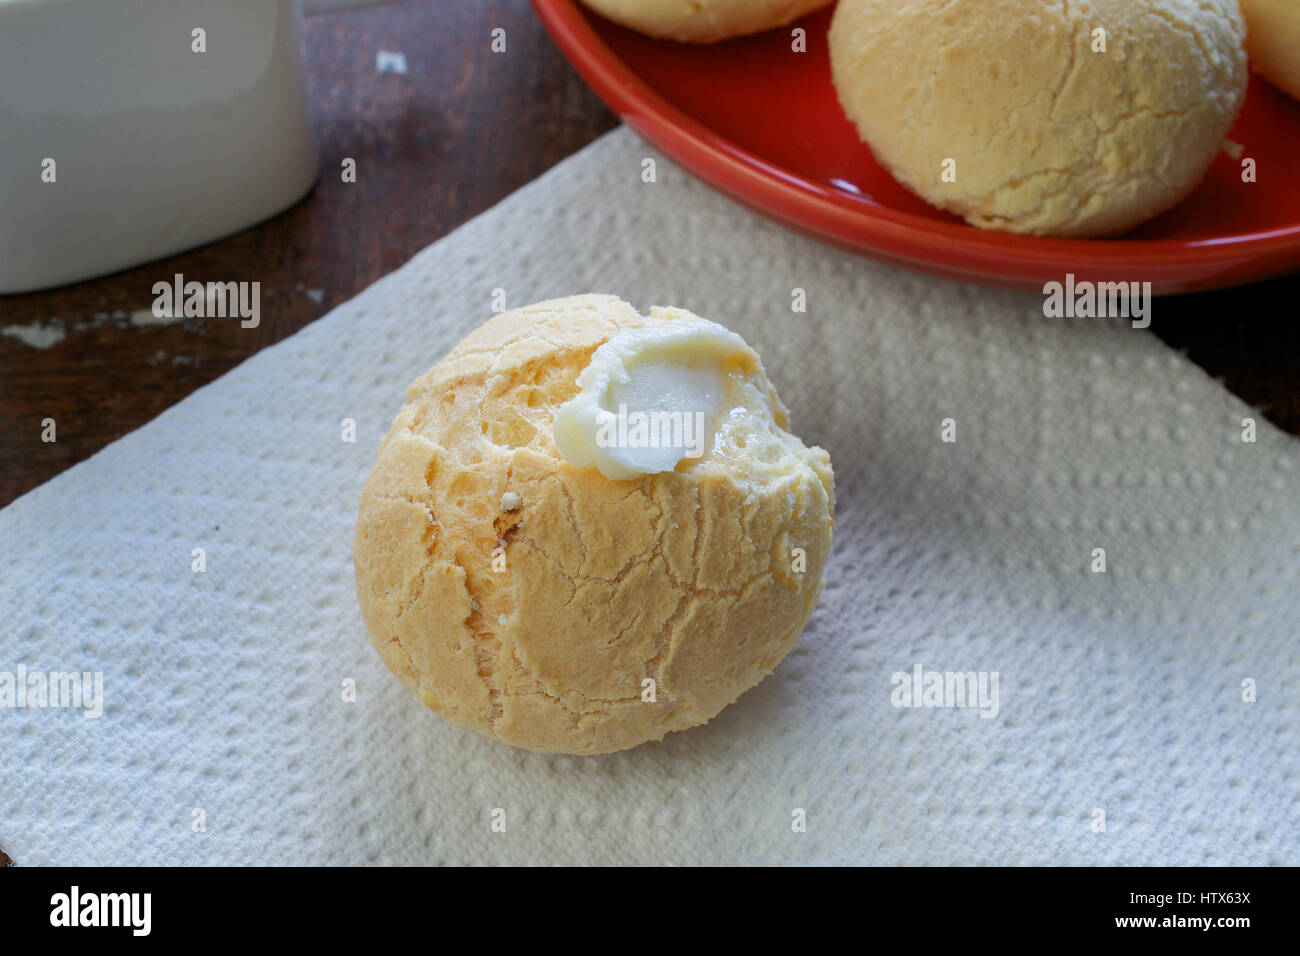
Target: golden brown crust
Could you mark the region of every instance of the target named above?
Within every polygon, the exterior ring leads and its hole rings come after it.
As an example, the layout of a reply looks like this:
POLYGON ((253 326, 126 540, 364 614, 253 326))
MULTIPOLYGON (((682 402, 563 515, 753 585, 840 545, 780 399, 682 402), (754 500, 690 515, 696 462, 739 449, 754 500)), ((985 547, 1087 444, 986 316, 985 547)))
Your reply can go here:
POLYGON ((483 325, 411 387, 363 491, 354 547, 359 600, 374 646, 399 679, 434 709, 460 724, 530 750, 596 754, 621 749, 706 721, 772 670, 798 638, 820 592, 831 533, 833 481, 827 453, 787 439, 788 460, 753 471, 705 458, 676 472, 612 482, 593 470, 574 468, 558 456, 550 435, 555 409, 577 392, 575 380, 595 349, 619 328, 641 327, 648 320, 613 296, 575 296, 505 313, 483 325), (791 571, 791 551, 806 552, 806 571, 791 571), (656 681, 656 702, 642 702, 645 679, 656 681), (519 506, 505 512, 499 505, 507 491, 518 495, 519 506))
POLYGON ((608 19, 634 30, 658 38, 705 44, 764 31, 785 25, 811 12, 829 4, 832 0, 582 0, 586 5, 608 19))
POLYGON ((1240 6, 1247 23, 1247 47, 1253 68, 1292 97, 1300 99, 1300 3, 1295 0, 1240 0, 1240 6))
POLYGON ((840 0, 829 33, 832 74, 841 104, 877 157, 899 181, 930 202, 982 227, 1030 234, 1085 237, 1119 234, 1177 204, 1202 180, 1240 109, 1247 81, 1243 20, 1234 0, 840 0), (1097 29, 1104 30, 1105 52, 1097 43, 1097 29))

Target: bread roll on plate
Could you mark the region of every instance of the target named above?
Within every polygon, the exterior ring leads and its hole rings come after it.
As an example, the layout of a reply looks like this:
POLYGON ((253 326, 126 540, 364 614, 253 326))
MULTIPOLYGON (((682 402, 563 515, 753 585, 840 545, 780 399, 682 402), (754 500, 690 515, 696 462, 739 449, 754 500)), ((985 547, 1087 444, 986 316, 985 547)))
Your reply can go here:
POLYGON ((785 25, 828 4, 832 0, 583 0, 586 6, 612 21, 636 31, 658 38, 705 44, 764 31, 785 25))

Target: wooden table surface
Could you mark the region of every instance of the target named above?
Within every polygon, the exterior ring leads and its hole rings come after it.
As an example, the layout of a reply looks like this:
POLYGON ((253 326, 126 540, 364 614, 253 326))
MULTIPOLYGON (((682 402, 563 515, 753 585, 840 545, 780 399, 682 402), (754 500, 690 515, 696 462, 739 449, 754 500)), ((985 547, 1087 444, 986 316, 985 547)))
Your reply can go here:
MULTIPOLYGON (((64 330, 64 339, 40 349, 11 334, 0 335, 0 507, 139 426, 257 351, 290 335, 403 263, 414 254, 616 125, 618 120, 583 83, 553 46, 525 0, 407 0, 362 12, 310 16, 303 27, 309 78, 325 174, 305 201, 269 221, 207 246, 113 275, 46 292, 0 297, 0 329, 33 324, 64 330), (153 282, 178 272, 194 278, 261 281, 262 321, 254 330, 223 320, 135 326, 131 313, 151 307, 153 282), (375 57, 380 50, 404 53, 407 73, 378 72, 375 57), (358 182, 344 186, 335 172, 344 156, 357 158, 358 182), (508 54, 489 54, 491 30, 507 29, 508 54), (41 441, 41 420, 57 420, 57 443, 41 441)), ((1300 335, 1295 320, 1300 279, 1293 277, 1239 289, 1157 301, 1151 329, 1284 429, 1300 435, 1300 335)))

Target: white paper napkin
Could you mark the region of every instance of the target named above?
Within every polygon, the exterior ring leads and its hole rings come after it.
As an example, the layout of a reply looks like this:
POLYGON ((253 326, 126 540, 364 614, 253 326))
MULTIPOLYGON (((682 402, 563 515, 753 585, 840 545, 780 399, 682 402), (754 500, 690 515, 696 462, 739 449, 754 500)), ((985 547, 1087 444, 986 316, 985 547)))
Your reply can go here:
POLYGON ((297 335, 259 354, 150 423, 0 512, 0 670, 103 672, 104 716, 30 707, 0 710, 0 843, 20 864, 239 863, 1300 863, 1300 666, 1300 454, 1295 443, 1150 334, 1108 321, 1044 319, 1039 297, 957 285, 865 261, 787 232, 710 191, 623 129, 609 135, 297 335), (444 722, 400 688, 369 647, 355 601, 349 542, 362 483, 408 383, 488 315, 496 288, 511 306, 585 290, 619 294, 637 306, 677 304, 729 325, 760 350, 802 436, 832 453, 839 501, 828 587, 806 633, 777 673, 707 726, 613 756, 580 758, 522 753, 444 722), (923 671, 998 673, 997 716, 966 708, 896 708, 894 674, 923 671), (342 419, 356 419, 357 442, 341 441, 342 419), (1243 418, 1257 418, 1257 441, 1243 443, 1243 418), (657 182, 641 181, 644 158, 657 159, 657 182), (206 549, 206 572, 191 571, 193 548, 206 549), (956 442, 941 441, 943 419, 955 420, 956 442), (806 291, 807 312, 792 311, 794 289, 806 291), (1093 572, 1095 548, 1105 549, 1107 571, 1093 572))

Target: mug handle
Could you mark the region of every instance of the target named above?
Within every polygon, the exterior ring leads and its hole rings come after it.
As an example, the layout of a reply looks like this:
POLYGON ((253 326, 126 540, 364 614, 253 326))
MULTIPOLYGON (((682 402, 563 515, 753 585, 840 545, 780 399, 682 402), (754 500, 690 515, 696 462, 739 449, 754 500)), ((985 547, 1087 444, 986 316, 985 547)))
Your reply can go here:
POLYGON ((342 11, 378 5, 384 3, 393 2, 393 0, 303 0, 303 12, 307 15, 342 11))

